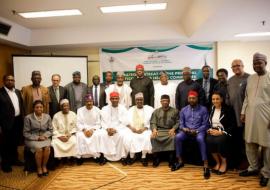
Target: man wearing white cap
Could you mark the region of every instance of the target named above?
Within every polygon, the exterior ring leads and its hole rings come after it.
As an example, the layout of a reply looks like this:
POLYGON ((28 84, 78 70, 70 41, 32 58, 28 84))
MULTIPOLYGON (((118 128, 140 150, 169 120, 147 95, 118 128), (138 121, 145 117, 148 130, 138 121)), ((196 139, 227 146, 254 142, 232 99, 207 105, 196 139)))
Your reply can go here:
POLYGON ((54 115, 52 123, 53 127, 53 134, 51 146, 52 144, 54 151, 54 155, 56 158, 67 157, 74 157, 76 154, 76 138, 75 133, 76 135, 76 114, 70 110, 69 102, 66 98, 60 101, 60 103, 61 111, 58 112, 54 115))
POLYGON ((137 93, 135 96, 135 101, 136 105, 132 107, 128 110, 128 114, 129 124, 128 126, 133 133, 132 132, 132 137, 130 149, 130 159, 128 163, 128 164, 132 164, 134 163, 136 159, 135 154, 136 153, 142 152, 142 157, 141 161, 143 165, 143 166, 147 166, 148 164, 146 156, 147 153, 151 153, 152 147, 150 137, 151 137, 150 122, 151 117, 154 110, 151 106, 145 105, 144 104, 144 100, 143 93, 137 93))
POLYGON ((117 72, 116 78, 116 82, 115 84, 111 84, 105 91, 106 93, 106 99, 109 104, 111 104, 110 99, 110 93, 113 92, 118 92, 119 94, 119 104, 120 104, 124 105, 127 109, 131 106, 132 102, 131 99, 131 95, 132 89, 126 84, 124 84, 125 77, 123 72, 117 72))

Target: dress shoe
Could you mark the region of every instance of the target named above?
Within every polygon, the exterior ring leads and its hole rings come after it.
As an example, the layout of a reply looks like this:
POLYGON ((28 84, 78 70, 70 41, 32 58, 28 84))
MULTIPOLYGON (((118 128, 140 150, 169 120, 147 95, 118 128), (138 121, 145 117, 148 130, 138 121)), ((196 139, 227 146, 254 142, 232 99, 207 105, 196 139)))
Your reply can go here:
POLYGON ((44 176, 48 176, 49 174, 48 170, 47 172, 43 172, 42 176, 43 175, 44 176))
POLYGON ((219 175, 223 175, 227 172, 226 171, 222 172, 223 171, 217 171, 217 173, 215 174, 219 175))
POLYGON ((106 164, 107 161, 105 157, 103 156, 101 157, 100 157, 99 161, 99 165, 101 165, 101 166, 106 164))
POLYGON ((121 158, 121 160, 120 160, 123 166, 126 166, 127 164, 127 159, 125 158, 121 158))
POLYGON ((148 166, 148 162, 147 158, 143 158, 142 157, 141 162, 144 167, 147 167, 148 166))
POLYGON ((6 173, 12 172, 12 168, 9 166, 2 166, 2 171, 6 173))
POLYGON ((267 186, 269 179, 270 178, 265 178, 263 175, 260 179, 260 186, 264 187, 267 186))
POLYGON ((37 175, 40 179, 43 175, 43 173, 37 173, 37 175))
POLYGON ((171 171, 175 171, 183 167, 184 167, 184 163, 180 162, 182 163, 176 162, 178 163, 174 163, 171 168, 171 171))
POLYGON ((155 168, 159 166, 160 162, 161 161, 157 158, 153 160, 153 167, 155 168))
POLYGON ((250 176, 254 176, 258 175, 258 171, 254 170, 256 171, 251 171, 245 170, 241 172, 240 171, 239 176, 245 177, 250 176))
POLYGON ((203 169, 203 175, 205 179, 209 179, 210 177, 210 169, 205 167, 203 169))
POLYGON ((24 166, 24 162, 20 161, 21 160, 17 160, 11 165, 18 166, 24 166))
POLYGON ((211 172, 217 174, 218 174, 219 170, 213 169, 211 169, 211 172))
POLYGON ((134 164, 136 160, 136 157, 132 158, 130 158, 127 160, 127 164, 130 165, 134 164))
POLYGON ((79 166, 83 164, 84 160, 81 158, 77 158, 76 161, 77 165, 79 166))

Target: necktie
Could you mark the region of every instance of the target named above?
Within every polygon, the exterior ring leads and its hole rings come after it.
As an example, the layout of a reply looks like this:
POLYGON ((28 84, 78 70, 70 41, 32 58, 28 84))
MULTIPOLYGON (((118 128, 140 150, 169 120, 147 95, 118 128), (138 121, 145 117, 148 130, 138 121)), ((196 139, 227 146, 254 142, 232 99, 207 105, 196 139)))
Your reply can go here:
POLYGON ((97 86, 95 86, 94 97, 95 100, 94 105, 98 107, 98 99, 97 90, 97 86))
POLYGON ((207 89, 208 85, 208 80, 205 80, 204 83, 204 87, 203 88, 205 93, 206 99, 207 101, 208 99, 208 87, 207 89))
POLYGON ((59 96, 59 88, 55 88, 55 95, 58 102, 59 102, 60 97, 59 96))

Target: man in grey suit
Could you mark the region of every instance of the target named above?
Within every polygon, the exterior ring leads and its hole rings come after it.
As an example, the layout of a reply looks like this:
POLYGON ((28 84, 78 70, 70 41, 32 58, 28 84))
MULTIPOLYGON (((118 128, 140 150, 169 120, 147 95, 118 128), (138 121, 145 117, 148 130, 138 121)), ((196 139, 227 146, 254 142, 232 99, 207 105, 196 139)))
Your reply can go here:
POLYGON ((60 111, 60 104, 59 104, 61 100, 66 98, 66 89, 64 87, 60 86, 61 78, 62 77, 58 74, 53 74, 51 78, 52 84, 52 85, 48 87, 49 92, 50 96, 50 100, 51 100, 49 107, 49 113, 51 117, 52 119, 54 115, 54 114, 60 111))
POLYGON ((107 105, 106 100, 106 96, 105 89, 106 87, 102 84, 100 84, 100 77, 96 75, 94 75, 92 79, 93 84, 89 89, 89 93, 93 95, 92 96, 94 100, 94 105, 99 108, 100 108, 100 109, 106 105, 107 105))

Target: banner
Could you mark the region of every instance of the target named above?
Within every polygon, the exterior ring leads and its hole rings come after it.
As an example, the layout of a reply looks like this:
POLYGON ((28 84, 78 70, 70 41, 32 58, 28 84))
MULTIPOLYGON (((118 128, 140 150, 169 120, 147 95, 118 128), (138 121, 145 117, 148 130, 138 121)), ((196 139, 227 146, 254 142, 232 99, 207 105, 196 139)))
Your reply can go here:
POLYGON ((145 75, 149 77, 154 80, 159 80, 159 75, 160 71, 165 71, 168 73, 169 79, 177 82, 182 80, 182 69, 185 67, 190 67, 192 70, 192 79, 200 78, 202 74, 201 69, 203 65, 209 65, 212 69, 211 75, 213 75, 213 70, 214 66, 215 56, 213 44, 203 45, 205 46, 191 45, 182 45, 171 47, 155 48, 137 47, 133 47, 121 49, 110 49, 104 48, 100 49, 100 67, 101 75, 104 82, 106 71, 112 71, 115 81, 115 76, 118 71, 123 71, 125 76, 125 81, 130 81, 135 75, 135 68, 138 63, 144 65, 145 75))

